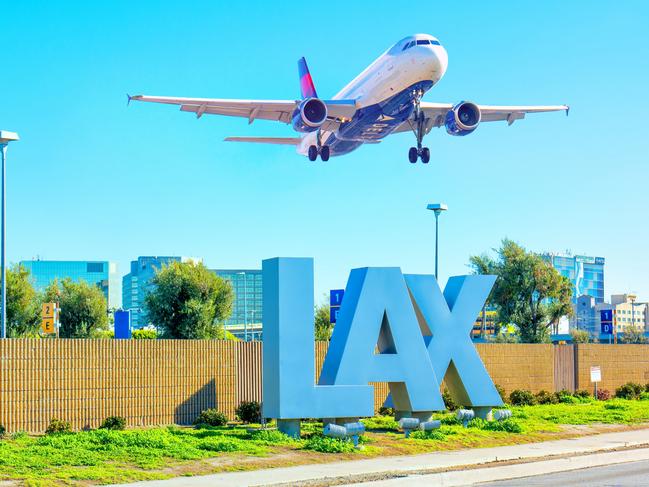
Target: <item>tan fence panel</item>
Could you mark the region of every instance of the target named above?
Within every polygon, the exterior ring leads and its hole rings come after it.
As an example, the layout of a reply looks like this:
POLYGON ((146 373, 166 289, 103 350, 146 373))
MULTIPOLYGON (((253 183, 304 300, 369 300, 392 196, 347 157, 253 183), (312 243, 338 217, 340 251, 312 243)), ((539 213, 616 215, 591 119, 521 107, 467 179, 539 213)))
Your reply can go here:
POLYGON ((554 371, 555 391, 567 390, 573 392, 576 390, 575 363, 574 359, 575 355, 575 350, 573 345, 558 345, 554 347, 554 371))
POLYGON ((190 424, 202 409, 217 407, 231 417, 234 415, 237 382, 236 343, 220 341, 170 340, 28 340, 0 340, 0 422, 10 431, 43 432, 52 417, 70 421, 74 429, 96 428, 107 415, 125 416, 129 425, 190 424))
POLYGON ((635 382, 643 385, 649 382, 649 345, 633 345, 629 344, 619 345, 593 344, 578 344, 576 353, 577 365, 577 388, 594 391, 594 384, 590 382, 590 366, 597 366, 601 368, 602 381, 598 385, 598 389, 607 389, 613 394, 616 388, 627 382, 635 382))
POLYGON ((516 389, 525 389, 536 393, 541 390, 554 391, 554 362, 553 345, 547 344, 476 344, 477 349, 488 372, 494 383, 504 388, 507 394, 516 389))

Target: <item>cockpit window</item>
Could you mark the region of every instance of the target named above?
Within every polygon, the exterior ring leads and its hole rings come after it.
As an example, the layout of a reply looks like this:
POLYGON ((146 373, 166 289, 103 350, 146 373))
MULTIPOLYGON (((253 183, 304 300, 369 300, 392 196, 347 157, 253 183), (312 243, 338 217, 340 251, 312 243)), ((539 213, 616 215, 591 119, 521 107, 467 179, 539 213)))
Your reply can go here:
POLYGON ((436 40, 430 40, 430 44, 433 45, 438 45, 439 47, 440 43, 440 42, 436 40))
POLYGON ((430 41, 426 39, 422 39, 424 40, 418 40, 416 41, 417 45, 423 45, 430 44, 430 41))
POLYGON ((402 51, 404 51, 415 45, 415 41, 412 41, 408 43, 403 47, 402 51))

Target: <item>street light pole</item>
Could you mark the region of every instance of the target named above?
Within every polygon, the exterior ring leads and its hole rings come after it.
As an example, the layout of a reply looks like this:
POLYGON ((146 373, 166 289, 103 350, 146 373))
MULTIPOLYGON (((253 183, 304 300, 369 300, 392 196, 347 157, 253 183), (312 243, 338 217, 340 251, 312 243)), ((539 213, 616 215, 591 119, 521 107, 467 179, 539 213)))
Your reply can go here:
POLYGON ((427 207, 428 210, 432 210, 435 215, 435 276, 438 281, 438 232, 438 219, 440 214, 444 211, 448 210, 447 204, 440 203, 438 204, 429 204, 427 207))
POLYGON ((1 238, 0 251, 1 255, 0 260, 1 284, 1 317, 0 332, 2 340, 6 338, 6 155, 8 142, 20 140, 18 134, 6 131, 0 131, 0 136, 1 170, 2 174, 1 179, 2 190, 1 201, 1 226, 0 230, 1 238))
POLYGON ((238 274, 243 276, 244 284, 244 341, 246 342, 248 341, 247 324, 247 277, 245 272, 241 272, 238 274))

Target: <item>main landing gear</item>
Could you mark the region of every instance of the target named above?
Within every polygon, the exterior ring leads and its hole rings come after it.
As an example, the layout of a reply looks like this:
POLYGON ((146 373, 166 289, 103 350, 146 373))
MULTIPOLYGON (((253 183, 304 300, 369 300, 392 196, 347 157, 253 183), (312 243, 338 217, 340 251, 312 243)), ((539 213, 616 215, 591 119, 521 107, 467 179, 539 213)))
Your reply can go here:
POLYGON ((316 145, 311 145, 308 149, 308 157, 310 161, 315 161, 320 154, 321 160, 325 162, 329 160, 330 155, 330 151, 329 146, 321 146, 319 150, 316 145))
POLYGON ((424 91, 419 91, 415 93, 414 102, 415 107, 414 112, 414 120, 409 121, 411 127, 416 137, 417 147, 411 147, 409 150, 408 156, 410 163, 416 163, 418 158, 421 158, 422 163, 427 164, 430 160, 430 151, 428 147, 422 147, 423 136, 425 135, 426 123, 425 115, 420 106, 420 101, 424 91))
POLYGON ((321 144, 321 134, 319 129, 316 135, 316 141, 317 145, 313 145, 309 146, 308 151, 308 157, 310 161, 315 161, 319 154, 322 161, 325 162, 329 160, 330 154, 330 150, 329 146, 321 144))

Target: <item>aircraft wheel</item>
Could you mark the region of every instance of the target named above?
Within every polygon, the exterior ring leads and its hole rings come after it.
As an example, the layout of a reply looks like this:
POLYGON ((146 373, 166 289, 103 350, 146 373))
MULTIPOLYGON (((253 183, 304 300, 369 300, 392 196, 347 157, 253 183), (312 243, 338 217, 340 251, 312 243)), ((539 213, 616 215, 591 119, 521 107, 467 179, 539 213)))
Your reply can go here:
POLYGON ((329 146, 326 145, 321 147, 320 156, 322 161, 325 162, 329 160, 330 155, 330 151, 329 146))
POLYGON ((429 163, 430 159, 430 151, 428 147, 424 147, 421 152, 421 161, 425 164, 429 163))
POLYGON ((413 147, 412 146, 409 150, 408 156, 410 163, 416 163, 418 158, 418 155, 417 148, 413 147))
POLYGON ((318 153, 317 148, 315 145, 311 145, 308 149, 308 156, 309 160, 313 162, 314 161, 317 159, 318 153))

